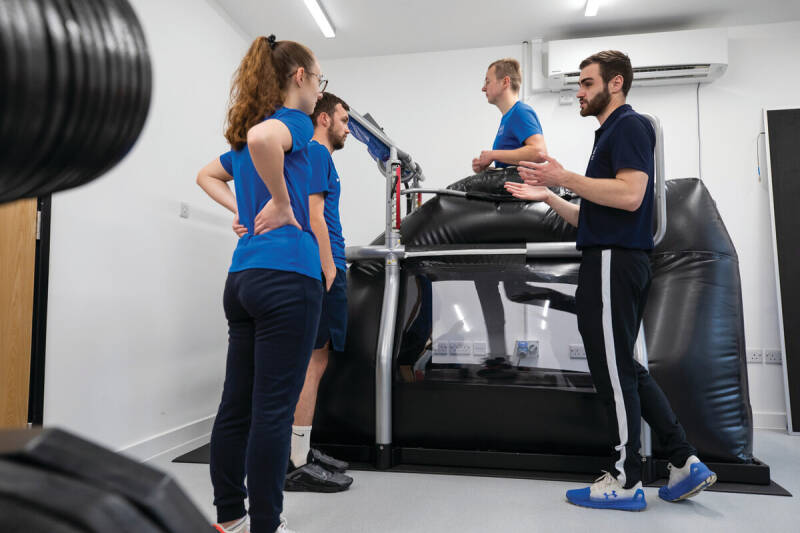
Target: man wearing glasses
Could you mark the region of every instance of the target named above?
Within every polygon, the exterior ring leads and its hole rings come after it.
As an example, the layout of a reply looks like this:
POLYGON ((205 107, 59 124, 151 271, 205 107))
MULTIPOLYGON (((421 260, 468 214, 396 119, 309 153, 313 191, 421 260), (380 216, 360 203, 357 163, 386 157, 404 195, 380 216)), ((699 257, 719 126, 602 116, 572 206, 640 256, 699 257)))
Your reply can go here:
POLYGON ((472 162, 472 170, 477 173, 485 170, 494 163, 495 168, 503 168, 512 165, 517 165, 521 161, 543 162, 547 152, 542 130, 538 117, 532 107, 518 99, 521 82, 521 72, 519 62, 511 57, 495 61, 488 67, 483 88, 488 102, 498 107, 502 115, 500 124, 492 150, 484 150, 472 162))

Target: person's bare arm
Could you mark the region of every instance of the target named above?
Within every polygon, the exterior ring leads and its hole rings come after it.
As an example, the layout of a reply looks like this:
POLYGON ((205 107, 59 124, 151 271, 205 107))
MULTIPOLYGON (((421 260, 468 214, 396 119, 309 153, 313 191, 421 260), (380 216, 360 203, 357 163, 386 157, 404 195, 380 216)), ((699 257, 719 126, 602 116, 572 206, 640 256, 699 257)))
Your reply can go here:
POLYGON ((523 161, 530 161, 543 162, 547 154, 546 145, 542 134, 534 134, 526 139, 523 146, 519 148, 511 150, 488 150, 482 151, 480 155, 472 161, 473 172, 481 172, 490 166, 495 161, 497 161, 511 165, 516 165, 523 161))
POLYGON ((299 229, 302 229, 294 216, 286 184, 283 176, 284 160, 284 154, 292 148, 292 136, 287 126, 278 120, 271 119, 260 123, 250 129, 247 136, 247 145, 255 168, 266 186, 272 197, 255 219, 254 229, 256 236, 284 225, 293 225, 299 229))
POLYGON ((547 150, 543 134, 535 134, 526 139, 522 147, 512 150, 496 150, 490 151, 493 157, 492 160, 511 165, 517 165, 522 161, 527 161, 544 162, 547 155, 547 150))
POLYGON ((599 205, 630 211, 635 211, 640 207, 644 197, 649 179, 647 173, 633 169, 620 169, 614 178, 606 179, 600 179, 590 178, 567 170, 555 159, 547 157, 545 163, 537 163, 524 161, 520 163, 520 175, 527 184, 535 186, 562 186, 569 189, 581 197, 599 205))
POLYGON ((311 228, 318 242, 322 271, 325 277, 326 289, 329 292, 336 275, 336 267, 333 259, 329 233, 327 223, 324 217, 325 197, 323 193, 311 194, 309 198, 310 222, 311 228))
POLYGON ((196 180, 197 184, 215 201, 235 214, 239 211, 238 210, 235 197, 228 184, 229 181, 233 180, 233 176, 227 173, 218 158, 205 165, 198 173, 196 180))
POLYGON ((196 181, 199 186, 213 199, 218 203, 228 209, 235 214, 232 228, 238 237, 241 237, 247 233, 247 228, 239 223, 238 212, 238 208, 235 197, 228 184, 234 178, 224 168, 219 159, 215 159, 202 168, 198 173, 196 181))
POLYGON ((577 227, 578 225, 580 206, 567 201, 557 195, 545 187, 528 185, 524 183, 510 182, 505 182, 505 189, 511 193, 514 197, 531 201, 541 201, 545 202, 560 216, 571 225, 577 227))

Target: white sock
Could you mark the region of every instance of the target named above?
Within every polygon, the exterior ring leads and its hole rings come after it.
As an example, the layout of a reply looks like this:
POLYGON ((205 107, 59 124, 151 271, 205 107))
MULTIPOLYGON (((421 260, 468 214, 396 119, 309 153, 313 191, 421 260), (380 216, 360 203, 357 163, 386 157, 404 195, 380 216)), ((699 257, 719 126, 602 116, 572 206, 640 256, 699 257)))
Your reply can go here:
POLYGON ((291 448, 290 457, 292 462, 295 467, 299 467, 305 465, 307 462, 307 457, 310 450, 310 438, 312 426, 296 426, 292 426, 291 448))
POLYGON ((238 521, 232 525, 226 528, 224 528, 226 532, 231 533, 243 533, 247 531, 247 514, 238 521))

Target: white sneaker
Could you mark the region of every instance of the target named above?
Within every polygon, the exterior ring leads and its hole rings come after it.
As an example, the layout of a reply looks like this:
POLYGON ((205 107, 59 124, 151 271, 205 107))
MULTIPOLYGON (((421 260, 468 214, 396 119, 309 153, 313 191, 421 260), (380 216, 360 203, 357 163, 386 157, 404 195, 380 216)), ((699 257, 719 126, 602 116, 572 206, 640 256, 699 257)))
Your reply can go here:
POLYGON ((603 476, 597 479, 595 483, 582 489, 575 489, 567 491, 566 495, 569 502, 579 506, 602 509, 610 509, 632 511, 640 511, 646 508, 646 502, 641 481, 629 489, 624 489, 618 480, 606 471, 603 476))
POLYGON ((289 530, 287 526, 287 522, 285 518, 281 517, 281 519, 280 523, 278 527, 275 531, 275 533, 297 533, 293 530, 289 530))
POLYGON ((225 528, 219 524, 214 524, 214 528, 220 533, 249 533, 249 520, 247 514, 238 521, 229 527, 225 528))
POLYGON ((717 479, 717 475, 713 472, 694 455, 688 458, 686 462, 682 467, 678 467, 670 463, 668 464, 669 478, 667 485, 659 488, 659 496, 666 501, 674 502, 687 499, 695 495, 714 484, 717 479))

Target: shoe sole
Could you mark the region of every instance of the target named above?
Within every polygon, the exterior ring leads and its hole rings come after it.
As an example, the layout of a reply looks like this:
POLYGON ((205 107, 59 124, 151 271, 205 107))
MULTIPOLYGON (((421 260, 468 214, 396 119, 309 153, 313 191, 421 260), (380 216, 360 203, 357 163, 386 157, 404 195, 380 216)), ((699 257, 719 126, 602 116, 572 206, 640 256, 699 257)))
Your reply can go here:
POLYGON ((331 493, 342 492, 349 489, 351 483, 346 485, 332 485, 328 486, 324 485, 315 485, 298 482, 287 482, 284 487, 284 491, 291 492, 306 492, 331 493))
POLYGON ((599 503, 595 505, 593 502, 577 503, 567 499, 565 500, 572 505, 579 507, 586 508, 609 510, 619 511, 636 512, 640 512, 646 510, 647 506, 645 505, 639 508, 628 508, 607 506, 599 503))
POLYGON ((665 500, 672 502, 683 501, 690 498, 694 496, 713 485, 717 480, 717 475, 713 473, 705 479, 693 489, 682 495, 676 499, 670 500, 665 500))

